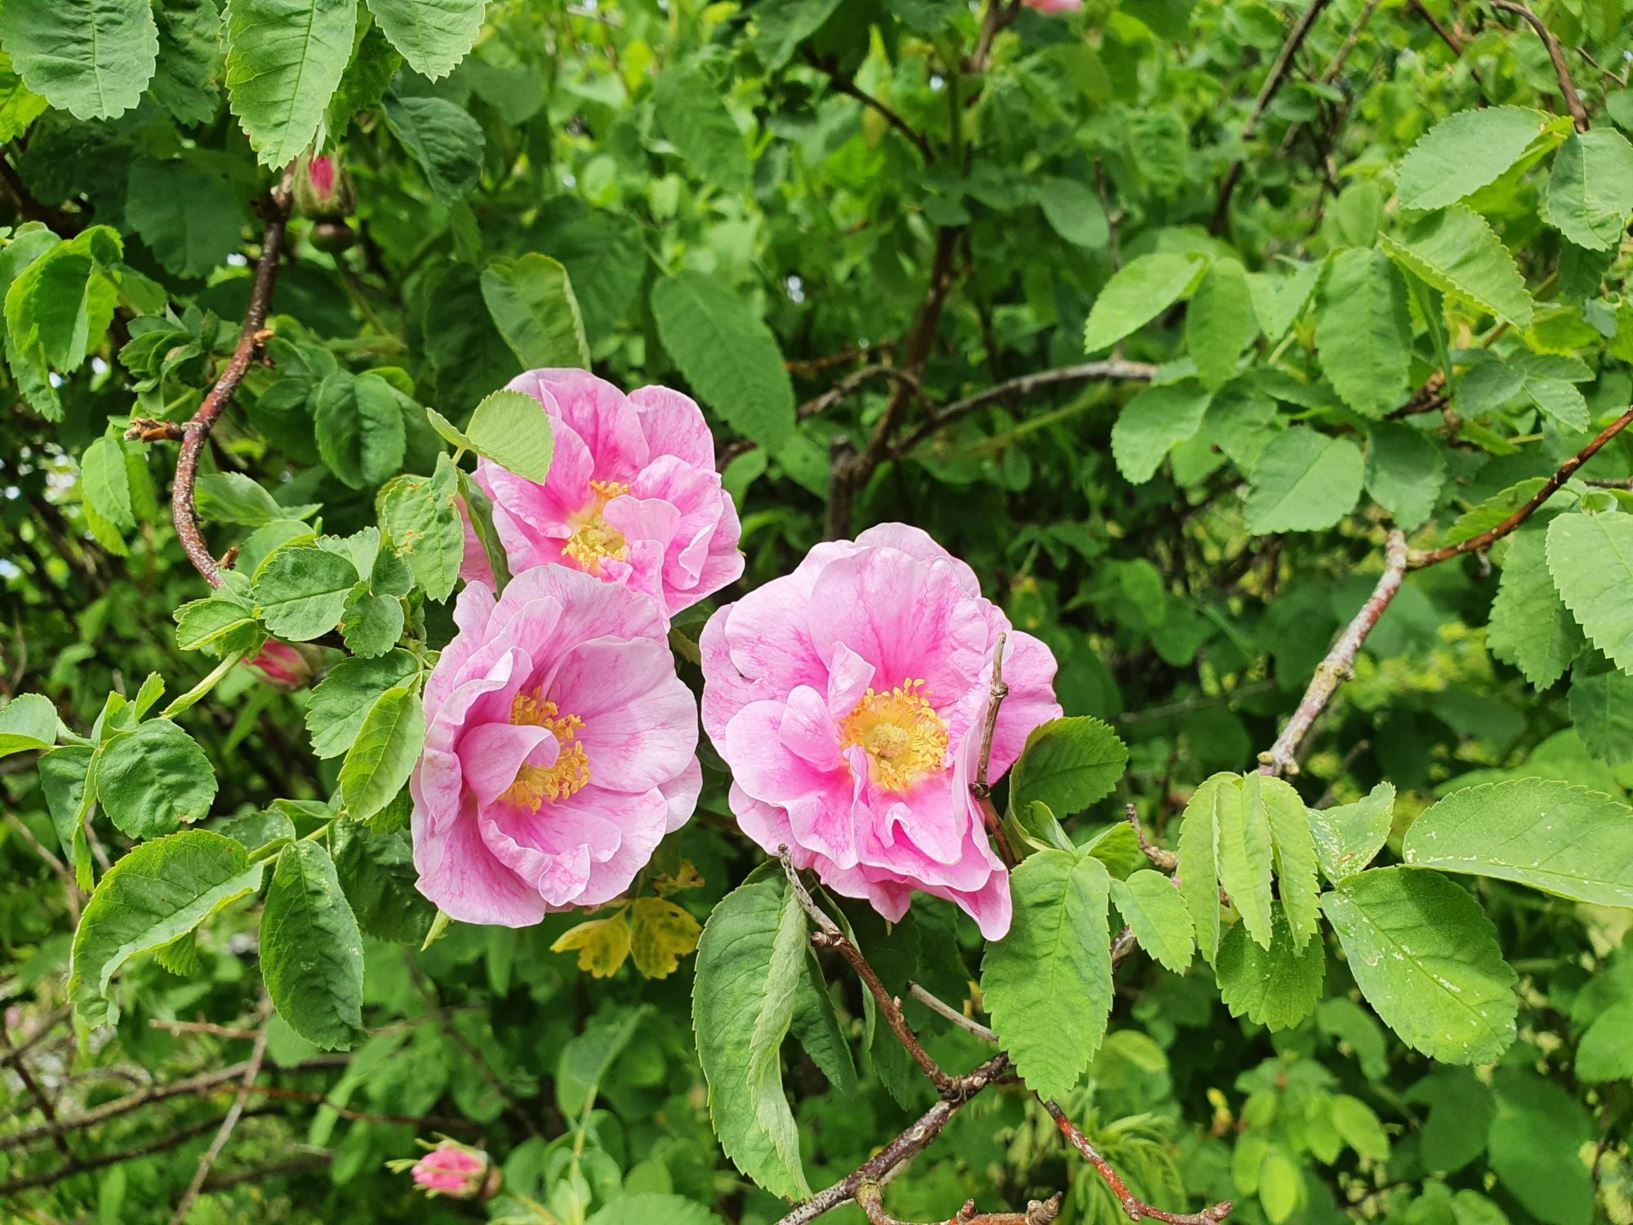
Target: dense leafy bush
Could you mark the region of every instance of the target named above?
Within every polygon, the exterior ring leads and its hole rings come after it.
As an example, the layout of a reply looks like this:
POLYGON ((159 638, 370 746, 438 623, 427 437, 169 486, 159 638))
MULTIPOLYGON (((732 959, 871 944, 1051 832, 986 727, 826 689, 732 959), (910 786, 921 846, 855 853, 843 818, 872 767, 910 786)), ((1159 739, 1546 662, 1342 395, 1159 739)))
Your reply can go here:
POLYGON ((1633 810, 1633 303, 1628 297, 1633 107, 1622 5, 1428 0, 744 0, 76 0, 0 0, 0 277, 9 422, 0 446, 0 769, 4 1026, 0 1212, 7 1220, 708 1222, 1117 1220, 1633 1223, 1633 810))

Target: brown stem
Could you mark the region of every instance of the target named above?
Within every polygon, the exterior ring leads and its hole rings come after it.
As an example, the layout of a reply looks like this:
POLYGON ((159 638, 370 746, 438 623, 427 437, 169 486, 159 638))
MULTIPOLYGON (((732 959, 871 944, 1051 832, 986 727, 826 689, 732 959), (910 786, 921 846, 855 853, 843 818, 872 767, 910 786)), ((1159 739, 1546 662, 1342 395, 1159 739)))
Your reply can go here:
POLYGON ((975 51, 965 66, 967 73, 978 75, 984 72, 990 59, 990 54, 997 35, 1016 19, 1020 8, 1020 0, 989 0, 975 51))
MULTIPOLYGON (((13 1069, 49 1126, 56 1126, 58 1118, 54 1103, 39 1084, 2 1026, 0 1026, 0 1041, 4 1046, 8 1055, 12 1057, 13 1069)), ((76 1158, 64 1134, 58 1130, 52 1132, 52 1140, 64 1158, 70 1162, 76 1158)))
MULTIPOLYGON (((258 1034, 235 1098, 210 1145, 200 1159, 193 1178, 180 1200, 171 1218, 171 1225, 181 1225, 185 1222, 215 1163, 236 1129, 245 1109, 251 1089, 260 1072, 265 1055, 269 1032, 267 1025, 263 1024, 258 1034)), ((270 1011, 270 1005, 266 1005, 262 1011, 270 1011)))
POLYGON ((988 1044, 997 1045, 999 1040, 995 1032, 986 1026, 968 1017, 916 983, 909 983, 908 988, 909 995, 928 1008, 950 1022, 988 1044))
POLYGON ((1172 852, 1156 846, 1147 839, 1135 805, 1131 802, 1125 806, 1126 817, 1135 835, 1139 848, 1153 867, 1160 871, 1171 873, 1178 867, 1178 856, 1172 852))
POLYGON ((1273 746, 1259 757, 1260 773, 1277 777, 1298 772, 1297 757, 1304 740, 1342 681, 1351 675, 1355 658, 1366 638, 1401 587, 1407 568, 1407 550, 1404 535, 1396 529, 1389 534, 1385 568, 1369 598, 1339 637, 1317 668, 1299 705, 1273 746))
POLYGON ((1155 1208, 1136 1197, 1116 1172, 1055 1102, 1046 1100, 1042 1104, 1069 1143, 1089 1162, 1116 1197, 1131 1221, 1137 1222, 1147 1218, 1163 1222, 1167 1225, 1217 1225, 1229 1215, 1233 1207, 1231 1201, 1224 1201, 1196 1213, 1182 1214, 1171 1213, 1155 1208))
POLYGON ((1587 132, 1590 127, 1589 117, 1577 91, 1560 43, 1536 14, 1524 4, 1513 0, 1489 0, 1493 8, 1517 15, 1530 25, 1542 41, 1554 68, 1561 96, 1577 132, 1587 132))
POLYGON ((892 366, 883 363, 860 367, 827 391, 799 405, 796 411, 797 419, 803 420, 823 412, 875 379, 894 380, 899 386, 904 385, 911 394, 922 398, 923 390, 917 378, 892 366))
MULTIPOLYGON (((1337 77, 1382 0, 1369 0, 1354 24, 1321 78, 1322 85, 1330 85, 1337 77)), ((1281 151, 1284 155, 1290 150, 1296 136, 1302 125, 1298 120, 1290 124, 1282 142, 1281 151)))
POLYGON ((841 72, 833 63, 823 60, 808 51, 804 58, 807 63, 825 76, 836 91, 852 98, 878 114, 893 128, 905 137, 920 154, 926 163, 934 162, 934 152, 927 138, 909 124, 895 111, 875 97, 863 90, 841 72))
MULTIPOLYGON (((1310 5, 1295 25, 1281 48, 1261 89, 1249 118, 1241 133, 1240 140, 1244 145, 1253 139, 1265 111, 1286 80, 1294 58, 1320 14, 1330 0, 1311 0, 1310 5)), ((1220 188, 1210 227, 1210 233, 1218 234, 1222 232, 1228 219, 1230 201, 1244 169, 1244 158, 1238 157, 1230 166, 1220 188)))
MULTIPOLYGON (((933 1225, 1050 1225, 1059 1215, 1063 1196, 1058 1193, 1046 1201, 1031 1201, 1025 1212, 978 1213, 974 1200, 969 1200, 955 1216, 933 1225)), ((915 1225, 892 1216, 883 1206, 881 1190, 877 1183, 867 1182, 859 1186, 854 1198, 871 1225, 915 1225)))
MULTIPOLYGON (((194 502, 194 490, 200 458, 211 430, 226 409, 254 360, 259 356, 270 334, 264 327, 276 278, 278 262, 291 210, 294 166, 287 167, 271 194, 261 252, 253 278, 249 302, 237 346, 222 373, 192 418, 181 427, 183 434, 178 455, 172 495, 172 517, 179 540, 194 567, 213 588, 221 585, 220 568, 201 534, 194 502)), ((133 423, 128 438, 141 439, 146 422, 133 423)))
POLYGON ((1002 676, 1002 663, 1008 636, 1007 631, 999 634, 995 644, 991 681, 976 775, 970 784, 970 792, 982 814, 985 827, 997 846, 1001 857, 1008 866, 1014 866, 1018 860, 991 799, 991 787, 988 777, 992 744, 1001 705, 1009 690, 1002 676))

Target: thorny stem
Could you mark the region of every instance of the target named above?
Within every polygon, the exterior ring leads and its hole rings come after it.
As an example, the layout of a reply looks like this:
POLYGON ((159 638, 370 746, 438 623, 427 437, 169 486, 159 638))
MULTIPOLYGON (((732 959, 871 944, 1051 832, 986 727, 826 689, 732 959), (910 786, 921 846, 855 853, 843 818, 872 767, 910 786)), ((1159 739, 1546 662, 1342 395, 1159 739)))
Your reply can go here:
POLYGON ((1229 1215, 1233 1207, 1231 1201, 1223 1201, 1197 1213, 1177 1214, 1154 1208, 1138 1199, 1082 1132, 1077 1128, 1055 1102, 1046 1100, 1042 1103, 1063 1136, 1094 1168, 1116 1197, 1131 1221, 1150 1219, 1164 1222, 1168 1225, 1217 1225, 1229 1215))
MULTIPOLYGON (((955 1216, 936 1225, 1050 1225, 1059 1215, 1063 1197, 1060 1192, 1046 1201, 1032 1201, 1025 1212, 978 1213, 973 1200, 969 1200, 955 1216)), ((915 1225, 892 1216, 883 1206, 880 1187, 877 1183, 867 1182, 859 1186, 854 1197, 871 1225, 915 1225)))

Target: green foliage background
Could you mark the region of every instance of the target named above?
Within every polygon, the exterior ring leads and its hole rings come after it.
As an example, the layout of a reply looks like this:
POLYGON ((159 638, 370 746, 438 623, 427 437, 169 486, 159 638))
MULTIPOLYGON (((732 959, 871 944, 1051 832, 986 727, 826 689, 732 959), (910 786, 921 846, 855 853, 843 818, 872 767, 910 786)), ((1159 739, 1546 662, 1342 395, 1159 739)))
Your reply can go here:
MULTIPOLYGON (((1633 201, 1627 14, 1617 0, 1538 6, 1585 113, 1574 126, 1545 40, 1507 3, 1093 1, 1069 17, 956 0, 563 3, 533 0, 0 0, 0 288, 5 304, 6 427, 0 439, 0 684, 14 702, 0 710, 1 1003, 0 1218, 36 1221, 168 1221, 265 1030, 265 1070, 188 1220, 776 1221, 787 1205, 739 1174, 718 1141, 691 1027, 693 957, 593 975, 552 945, 580 916, 521 931, 452 926, 422 950, 435 916, 414 893, 403 822, 424 656, 447 640, 462 476, 442 442, 529 459, 541 447, 482 399, 525 366, 586 364, 623 387, 668 382, 705 404, 744 523, 745 589, 788 571, 814 542, 888 519, 918 524, 977 569, 987 593, 1058 656, 1060 697, 1106 774, 1039 755, 1012 780, 1021 921, 1089 932, 1084 967, 1036 963, 1025 938, 986 951, 968 921, 923 898, 893 931, 858 906, 843 910, 893 992, 912 981, 994 1023, 1033 1088, 1045 1084, 1145 1200, 1178 1211, 1232 1198, 1237 1221, 1633 1222, 1633 956, 1624 951, 1633 899, 1632 445, 1619 434, 1511 537, 1407 574, 1284 785, 1244 780, 1379 577, 1391 528, 1422 555, 1494 528, 1633 402, 1627 227, 1633 201), (345 166, 356 200, 298 199, 258 361, 205 447, 198 508, 212 553, 239 552, 211 597, 168 523, 175 440, 127 441, 130 419, 189 419, 235 349, 278 173, 318 138, 345 166), (506 1194, 482 1207, 419 1199, 384 1165, 436 1131, 483 1146, 504 1166, 506 1194), (233 660, 270 634, 306 641, 328 689, 279 690, 233 660), (155 882, 190 882, 198 903, 126 942, 97 916, 124 922, 155 882), (1180 861, 1185 906, 1136 847, 1123 805, 1180 861), (1378 915, 1409 928, 1425 982, 1403 989, 1378 915), (1139 945, 1112 977, 1096 927, 1110 901, 1139 945), (1241 864, 1215 849, 1214 821, 1245 829, 1241 864)), ((811 1188, 852 1171, 935 1099, 841 963, 825 961, 826 1025, 784 1017, 781 1074, 811 1188)), ((969 1196, 990 1212, 1065 1190, 1065 1221, 1117 1221, 1117 1204, 1018 1084, 983 1093, 886 1192, 896 1216, 945 1220, 969 1196)), ((773 872, 732 893, 764 857, 733 829, 723 764, 706 747, 703 807, 653 864, 687 914, 754 925, 791 905, 773 872)), ((910 999, 906 1013, 942 1066, 962 1073, 991 1049, 910 999)), ((707 607, 676 624, 693 641, 707 607)))

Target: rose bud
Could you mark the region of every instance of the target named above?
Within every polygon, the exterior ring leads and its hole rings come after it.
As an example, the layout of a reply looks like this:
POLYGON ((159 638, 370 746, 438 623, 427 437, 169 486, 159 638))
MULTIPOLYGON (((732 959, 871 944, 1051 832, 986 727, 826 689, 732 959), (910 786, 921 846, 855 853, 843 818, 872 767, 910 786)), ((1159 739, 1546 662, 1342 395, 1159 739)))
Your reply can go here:
POLYGON ((314 672, 313 661, 303 648, 274 639, 267 641, 255 657, 245 661, 245 665, 260 672, 267 681, 280 688, 290 690, 302 688, 310 682, 314 672))
POLYGON ((417 1161, 398 1160, 388 1163, 389 1168, 400 1171, 408 1168, 418 1189, 430 1197, 440 1196, 459 1199, 490 1199, 499 1192, 503 1173, 493 1165, 485 1152, 448 1139, 444 1139, 417 1161))
POLYGON ((356 200, 350 177, 341 165, 338 154, 303 156, 297 165, 294 184, 295 202, 300 214, 317 219, 335 219, 347 217, 355 210, 356 200))

